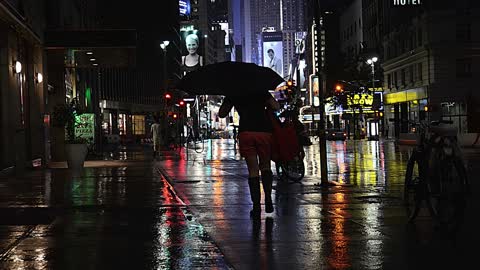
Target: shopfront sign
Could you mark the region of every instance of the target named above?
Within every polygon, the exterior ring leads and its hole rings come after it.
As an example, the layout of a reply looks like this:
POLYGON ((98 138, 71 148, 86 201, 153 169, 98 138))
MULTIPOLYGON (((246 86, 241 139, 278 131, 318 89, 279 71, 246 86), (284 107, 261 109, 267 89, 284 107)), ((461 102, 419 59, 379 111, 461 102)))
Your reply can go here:
POLYGON ((411 89, 399 92, 391 93, 385 95, 384 103, 386 104, 390 104, 401 103, 410 101, 423 99, 427 98, 427 92, 425 88, 414 88, 416 89, 411 89))
POLYGON ((92 113, 83 113, 85 114, 78 115, 76 116, 75 135, 76 137, 80 137, 86 139, 89 143, 93 143, 94 139, 95 129, 95 115, 92 113))
POLYGON ((347 100, 348 107, 349 106, 353 106, 370 107, 373 105, 374 97, 373 95, 369 94, 356 94, 347 100))
POLYGON ((413 6, 420 5, 422 4, 422 0, 392 0, 394 6, 413 6))

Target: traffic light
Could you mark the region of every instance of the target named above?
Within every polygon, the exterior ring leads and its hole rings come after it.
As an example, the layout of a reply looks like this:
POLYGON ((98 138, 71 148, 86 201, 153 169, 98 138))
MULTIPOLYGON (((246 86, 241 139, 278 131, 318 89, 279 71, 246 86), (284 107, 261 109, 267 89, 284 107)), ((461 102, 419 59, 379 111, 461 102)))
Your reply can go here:
POLYGON ((343 91, 343 86, 340 84, 336 84, 335 87, 335 93, 338 94, 342 93, 344 90, 343 91))
POLYGON ((173 105, 171 104, 172 100, 172 95, 169 93, 165 93, 164 97, 165 99, 165 104, 168 106, 173 105))
POLYGON ((179 101, 179 106, 183 107, 185 104, 186 103, 182 100, 179 101))
POLYGON ((293 87, 294 83, 293 84, 293 79, 292 81, 291 79, 287 81, 287 87, 289 88, 293 87))

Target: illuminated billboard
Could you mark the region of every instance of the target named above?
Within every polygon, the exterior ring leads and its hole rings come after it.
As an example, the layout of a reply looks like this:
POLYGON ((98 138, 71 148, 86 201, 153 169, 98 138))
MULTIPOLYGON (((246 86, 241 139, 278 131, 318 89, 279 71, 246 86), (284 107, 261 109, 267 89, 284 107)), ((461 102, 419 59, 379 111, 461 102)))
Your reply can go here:
POLYGON ((186 17, 190 16, 191 9, 190 4, 190 0, 180 0, 179 3, 179 10, 180 16, 182 16, 186 17))
POLYGON ((230 45, 230 41, 229 24, 226 22, 222 22, 224 23, 219 23, 219 24, 221 28, 221 30, 225 32, 225 45, 228 46, 230 45))
POLYGON ((191 71, 193 71, 204 65, 203 51, 202 40, 202 36, 200 31, 196 29, 191 25, 187 25, 182 27, 180 32, 182 40, 182 54, 181 67, 185 74, 191 71))
POLYGON ((263 46, 263 66, 268 67, 277 72, 280 76, 284 77, 283 58, 283 37, 282 32, 262 32, 263 46))
POLYGON ((307 35, 307 32, 296 32, 295 35, 295 53, 298 54, 304 54, 305 52, 305 43, 307 35))
POLYGON ((311 76, 310 74, 310 104, 314 106, 318 106, 320 105, 319 94, 320 89, 319 80, 318 76, 316 76, 312 74, 311 76))

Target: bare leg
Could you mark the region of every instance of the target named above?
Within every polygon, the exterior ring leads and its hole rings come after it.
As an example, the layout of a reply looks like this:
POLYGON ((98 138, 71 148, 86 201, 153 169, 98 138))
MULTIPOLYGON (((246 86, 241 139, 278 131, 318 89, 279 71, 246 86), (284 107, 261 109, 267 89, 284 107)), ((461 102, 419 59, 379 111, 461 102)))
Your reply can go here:
POLYGON ((270 158, 263 157, 260 157, 260 165, 262 179, 262 183, 264 191, 265 199, 265 212, 268 213, 272 213, 274 209, 273 210, 273 205, 271 197, 272 188, 273 176, 271 169, 271 165, 270 158))
POLYGON ((260 204, 260 185, 259 170, 258 161, 256 155, 245 157, 249 173, 248 181, 251 199, 253 204, 253 208, 250 213, 251 217, 256 219, 260 218, 261 209, 260 204))
POLYGON ((252 156, 245 157, 249 173, 249 177, 259 177, 259 165, 258 160, 256 155, 252 156))

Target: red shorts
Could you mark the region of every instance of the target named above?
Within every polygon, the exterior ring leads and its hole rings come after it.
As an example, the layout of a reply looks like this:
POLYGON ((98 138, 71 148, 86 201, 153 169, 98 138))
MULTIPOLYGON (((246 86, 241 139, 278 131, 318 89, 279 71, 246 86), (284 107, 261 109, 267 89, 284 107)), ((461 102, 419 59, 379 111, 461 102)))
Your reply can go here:
POLYGON ((258 156, 263 159, 270 159, 271 157, 272 137, 272 133, 262 132, 254 132, 246 131, 240 133, 238 137, 239 141, 239 151, 242 157, 253 156, 258 156))

